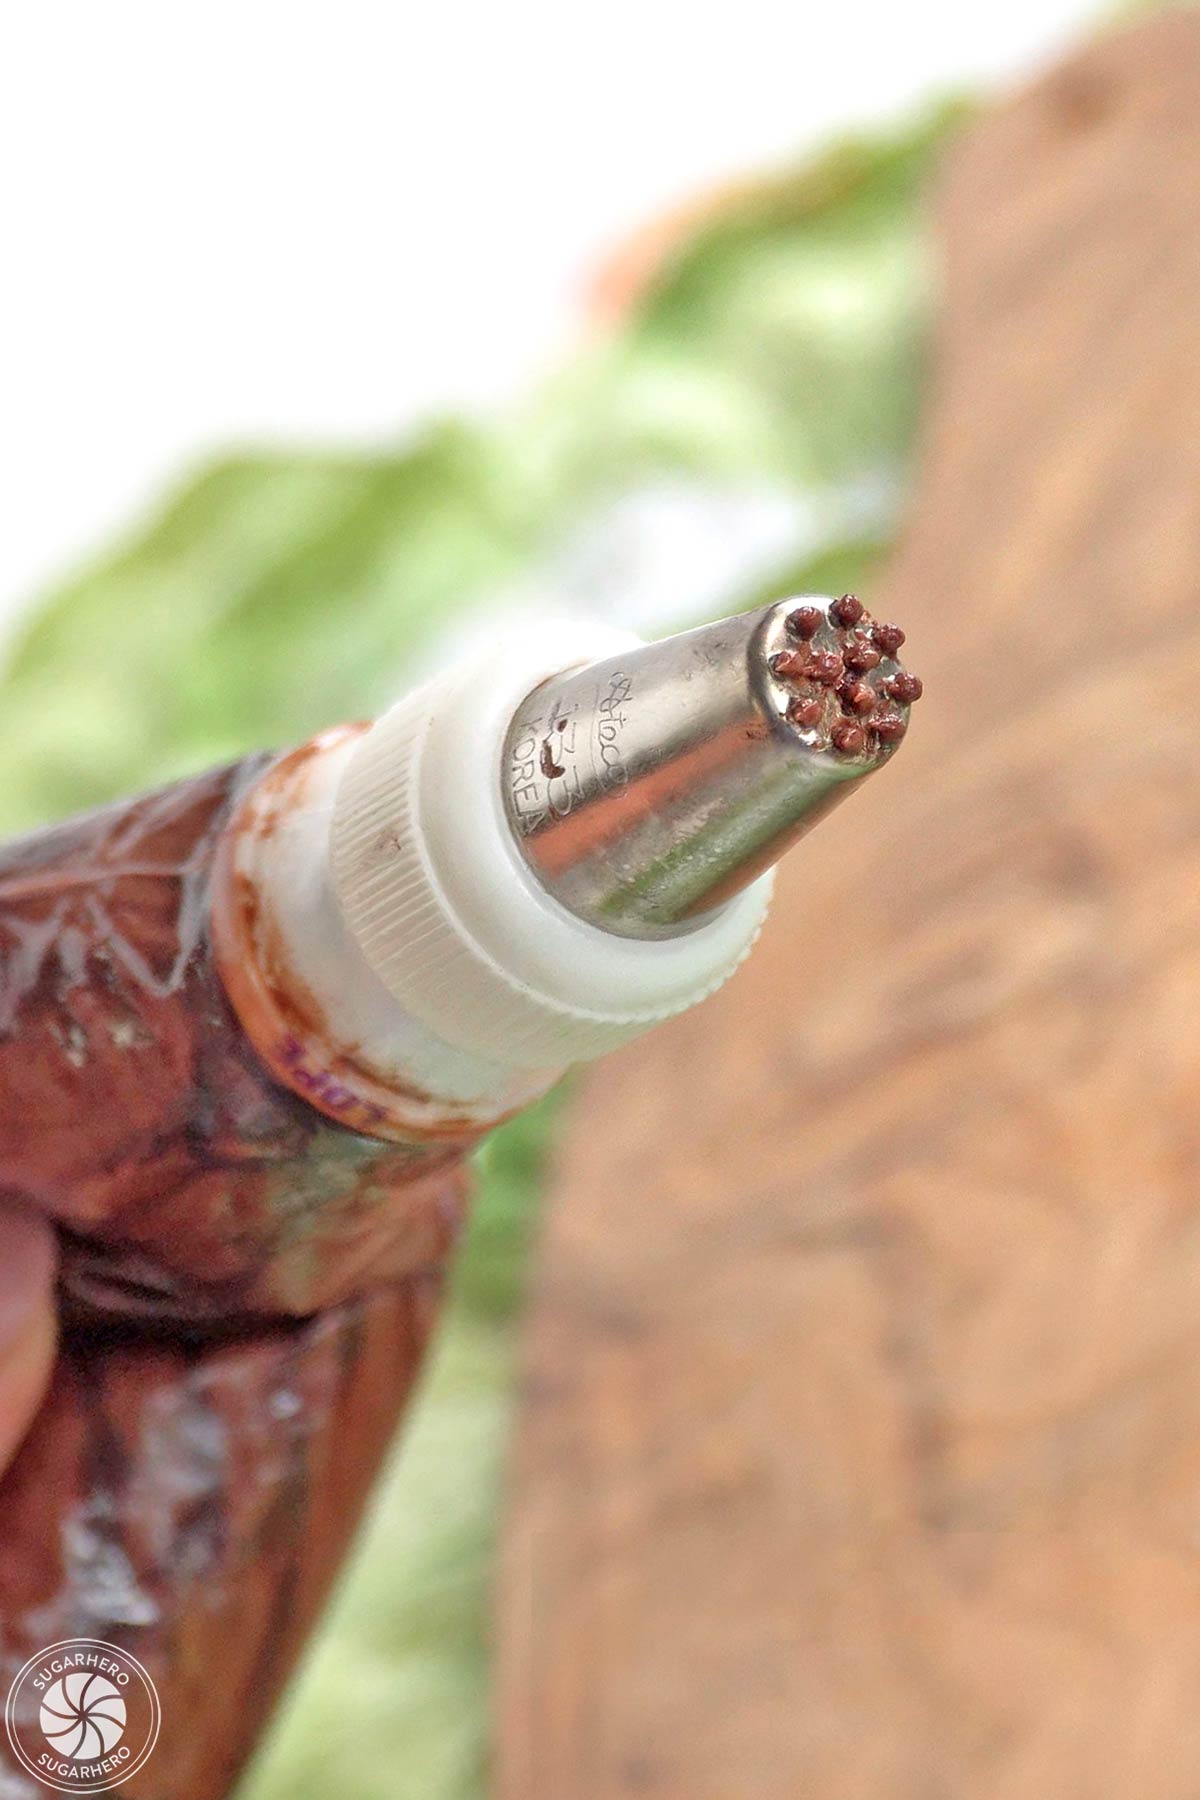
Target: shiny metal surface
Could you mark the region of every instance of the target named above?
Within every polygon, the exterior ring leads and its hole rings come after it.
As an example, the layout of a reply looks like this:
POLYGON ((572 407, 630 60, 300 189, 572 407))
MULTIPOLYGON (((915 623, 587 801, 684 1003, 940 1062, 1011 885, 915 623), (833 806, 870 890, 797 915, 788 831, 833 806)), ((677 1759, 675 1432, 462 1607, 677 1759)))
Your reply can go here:
POLYGON ((575 915, 618 935, 650 939, 688 931, 772 864, 862 778, 888 760, 905 728, 908 708, 890 698, 889 682, 900 672, 896 660, 873 647, 874 630, 889 645, 888 631, 863 612, 851 628, 838 622, 837 607, 852 613, 857 601, 805 597, 727 619, 553 678, 531 693, 515 715, 505 746, 502 777, 506 813, 528 864, 544 887, 575 915), (870 661, 867 669, 847 668, 845 658, 870 661))

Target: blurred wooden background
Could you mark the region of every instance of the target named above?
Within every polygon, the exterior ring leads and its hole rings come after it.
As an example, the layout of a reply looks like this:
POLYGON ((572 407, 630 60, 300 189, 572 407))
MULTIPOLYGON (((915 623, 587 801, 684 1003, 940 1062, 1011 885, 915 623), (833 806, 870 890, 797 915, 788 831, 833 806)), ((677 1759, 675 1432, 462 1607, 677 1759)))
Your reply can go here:
POLYGON ((552 1199, 527 1344, 527 1379, 499 1604, 498 1794, 502 1800, 960 1800, 1194 1800, 1200 1785, 1200 16, 1184 10, 1099 42, 967 133, 948 164, 936 216, 946 281, 918 497, 900 550, 871 606, 902 623, 927 690, 902 757, 793 858, 758 955, 715 1002, 597 1069, 581 1095, 552 1199))

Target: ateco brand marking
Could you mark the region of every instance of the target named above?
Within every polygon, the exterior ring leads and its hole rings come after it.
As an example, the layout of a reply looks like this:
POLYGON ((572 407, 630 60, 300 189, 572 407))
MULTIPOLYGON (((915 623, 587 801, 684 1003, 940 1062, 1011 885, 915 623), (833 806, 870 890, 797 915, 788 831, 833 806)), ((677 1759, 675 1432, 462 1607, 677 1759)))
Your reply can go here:
POLYGON ((620 742, 622 729, 628 721, 623 709, 632 692, 632 678, 618 669, 610 676, 608 690, 598 701, 595 734, 601 786, 611 790, 627 785, 628 777, 620 742))

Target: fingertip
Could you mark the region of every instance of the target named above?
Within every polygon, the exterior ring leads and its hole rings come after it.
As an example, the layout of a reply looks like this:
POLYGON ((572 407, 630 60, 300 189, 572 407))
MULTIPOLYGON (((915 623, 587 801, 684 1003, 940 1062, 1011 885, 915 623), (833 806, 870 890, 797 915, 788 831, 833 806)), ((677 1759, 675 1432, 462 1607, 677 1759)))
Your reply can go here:
POLYGON ((44 1393, 54 1356, 57 1332, 53 1292, 57 1261, 55 1233, 49 1223, 22 1208, 0 1201, 0 1472, 5 1467, 21 1442, 44 1393))

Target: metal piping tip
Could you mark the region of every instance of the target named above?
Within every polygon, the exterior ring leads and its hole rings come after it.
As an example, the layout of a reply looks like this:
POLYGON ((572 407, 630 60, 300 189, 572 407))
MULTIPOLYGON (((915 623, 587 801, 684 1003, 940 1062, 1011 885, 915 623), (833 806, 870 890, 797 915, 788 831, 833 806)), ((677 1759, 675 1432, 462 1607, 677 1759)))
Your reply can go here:
POLYGON ((921 683, 895 660, 905 633, 870 616, 855 595, 832 599, 803 597, 735 616, 554 677, 536 688, 517 709, 504 747, 503 792, 507 816, 524 858, 541 885, 570 912, 610 933, 633 938, 663 938, 694 929, 772 864, 861 780, 890 760, 906 731, 910 706, 921 695, 921 683))

